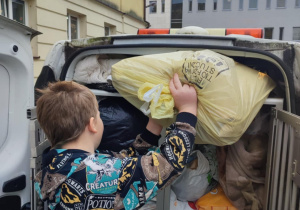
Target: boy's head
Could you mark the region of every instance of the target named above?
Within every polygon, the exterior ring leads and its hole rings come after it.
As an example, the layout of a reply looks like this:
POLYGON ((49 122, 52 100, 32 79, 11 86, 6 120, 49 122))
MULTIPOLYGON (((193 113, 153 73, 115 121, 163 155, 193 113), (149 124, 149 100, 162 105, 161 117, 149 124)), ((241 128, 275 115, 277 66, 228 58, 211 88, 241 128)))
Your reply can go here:
POLYGON ((42 94, 37 101, 37 118, 41 126, 51 143, 52 147, 55 147, 63 144, 69 141, 77 139, 82 134, 89 123, 91 118, 99 119, 98 104, 95 95, 86 87, 75 82, 69 81, 60 81, 62 82, 49 83, 48 87, 42 90, 37 90, 42 94))

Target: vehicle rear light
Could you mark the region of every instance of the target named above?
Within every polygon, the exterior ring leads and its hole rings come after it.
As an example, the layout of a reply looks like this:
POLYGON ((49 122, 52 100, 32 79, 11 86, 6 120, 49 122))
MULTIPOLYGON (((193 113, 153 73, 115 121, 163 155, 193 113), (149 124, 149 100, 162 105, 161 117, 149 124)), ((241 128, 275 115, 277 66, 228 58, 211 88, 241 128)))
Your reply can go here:
MULTIPOLYGON (((256 38, 263 38, 263 29, 261 28, 226 28, 228 29, 222 28, 208 28, 206 29, 209 33, 209 35, 216 36, 223 36, 231 34, 248 35, 252 36, 256 38)), ((137 33, 139 35, 159 34, 176 34, 176 32, 180 29, 151 29, 147 28, 149 29, 139 29, 137 33)))
POLYGON ((139 35, 154 34, 168 34, 170 33, 170 29, 139 29, 137 34, 139 35))
POLYGON ((256 38, 263 38, 263 30, 260 28, 227 28, 226 31, 226 35, 233 34, 248 35, 252 36, 256 38))

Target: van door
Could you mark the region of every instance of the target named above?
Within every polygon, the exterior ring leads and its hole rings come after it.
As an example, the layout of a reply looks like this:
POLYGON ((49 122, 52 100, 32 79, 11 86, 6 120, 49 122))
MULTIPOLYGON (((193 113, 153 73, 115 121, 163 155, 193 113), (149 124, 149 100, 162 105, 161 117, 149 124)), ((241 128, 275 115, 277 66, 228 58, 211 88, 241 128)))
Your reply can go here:
POLYGON ((0 163, 1 167, 0 172, 0 208, 13 210, 16 209, 26 209, 30 200, 30 172, 29 168, 30 158, 29 131, 29 121, 26 117, 26 111, 28 107, 32 107, 34 102, 33 97, 33 60, 30 42, 32 37, 40 33, 39 32, 2 16, 0 16, 0 94, 0 163))
POLYGON ((295 115, 285 111, 273 108, 272 113, 273 126, 271 132, 269 147, 269 153, 267 165, 266 187, 267 187, 265 209, 283 210, 298 209, 300 208, 300 202, 299 198, 300 194, 299 190, 300 184, 300 167, 299 163, 300 159, 300 116, 295 115))

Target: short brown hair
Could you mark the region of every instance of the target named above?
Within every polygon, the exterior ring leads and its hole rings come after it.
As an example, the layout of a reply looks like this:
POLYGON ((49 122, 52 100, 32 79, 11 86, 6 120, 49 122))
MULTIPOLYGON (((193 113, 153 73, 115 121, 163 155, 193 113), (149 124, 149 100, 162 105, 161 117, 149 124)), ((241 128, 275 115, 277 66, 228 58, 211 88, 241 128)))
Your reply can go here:
POLYGON ((79 137, 83 132, 91 117, 95 117, 98 113, 98 104, 95 96, 88 88, 73 81, 62 81, 54 83, 49 83, 48 87, 42 90, 37 90, 42 94, 37 101, 37 118, 41 126, 51 143, 52 147, 58 147, 64 144, 65 142, 73 140, 79 137))

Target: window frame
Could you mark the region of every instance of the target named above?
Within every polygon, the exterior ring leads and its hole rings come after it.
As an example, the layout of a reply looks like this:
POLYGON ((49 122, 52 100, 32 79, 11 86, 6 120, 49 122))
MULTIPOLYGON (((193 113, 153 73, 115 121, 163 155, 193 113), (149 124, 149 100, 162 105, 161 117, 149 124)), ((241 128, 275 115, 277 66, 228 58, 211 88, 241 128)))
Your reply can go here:
POLYGON ((188 3, 188 12, 192 12, 193 4, 193 0, 189 0, 188 3))
POLYGON ((273 35, 274 29, 273 27, 265 27, 264 30, 264 38, 267 39, 273 39, 273 35), (266 30, 267 29, 271 29, 271 38, 266 38, 266 33, 267 35, 266 30))
POLYGON ((23 22, 19 22, 20 21, 15 20, 16 21, 23 24, 26 25, 26 18, 27 20, 26 16, 25 11, 26 13, 25 9, 26 11, 25 6, 25 1, 21 0, 12 0, 8 1, 12 3, 10 3, 12 12, 11 15, 12 13, 12 18, 10 18, 14 20, 14 15, 15 15, 13 8, 13 4, 20 5, 22 5, 23 12, 23 16, 22 18, 24 19, 23 22), (23 3, 20 3, 21 2, 23 3))
POLYGON ((149 2, 149 6, 150 4, 149 9, 149 14, 156 14, 157 12, 157 0, 152 0, 150 1, 149 2), (155 8, 155 12, 153 12, 153 8, 155 8))
POLYGON ((266 0, 266 9, 271 9, 271 0, 266 0))
MULTIPOLYGON (((197 0, 197 11, 206 11, 206 0, 197 0), (202 4, 204 5, 204 8, 203 9, 199 9, 199 5, 202 4), (204 3, 202 2, 198 2, 200 1, 204 1, 204 3)), ((201 7, 201 6, 200 5, 200 7, 201 7)))
POLYGON ((1 8, 1 14, 2 16, 7 17, 8 17, 8 12, 9 14, 8 10, 9 6, 8 8, 9 1, 7 0, 0 0, 1 8), (4 14, 2 15, 2 11, 4 11, 4 14), (3 4, 3 9, 2 7, 3 4))
MULTIPOLYGON (((242 11, 244 7, 244 1, 243 0, 239 0, 239 10, 242 11)), ((249 4, 250 4, 250 0, 249 0, 249 4)))
POLYGON ((284 34, 284 27, 279 27, 279 40, 283 40, 284 34))
POLYGON ((258 9, 258 0, 249 0, 249 7, 248 8, 249 10, 257 10, 258 9), (255 3, 256 2, 256 7, 250 7, 251 4, 251 2, 254 2, 255 3), (254 2, 254 1, 256 1, 254 2))
POLYGON ((13 2, 22 2, 23 8, 23 17, 24 21, 22 22, 16 21, 18 22, 25 25, 28 25, 28 6, 27 1, 23 0, 1 0, 2 3, 3 1, 6 5, 6 11, 5 9, 6 14, 4 16, 12 20, 13 20, 14 15, 13 10, 13 2))
POLYGON ((161 0, 161 13, 165 13, 165 0, 161 0))
POLYGON ((218 5, 218 0, 214 0, 213 3, 213 11, 217 11, 218 5))
POLYGON ((278 4, 281 0, 276 0, 276 8, 280 9, 285 8, 286 8, 286 0, 283 0, 284 2, 284 6, 278 6, 278 4))
POLYGON ((171 3, 171 17, 170 28, 182 28, 182 21, 183 5, 183 0, 178 1, 172 0, 171 3), (180 14, 179 16, 177 15, 180 14), (176 14, 175 12, 176 10, 176 14))
POLYGON ((293 35, 292 39, 293 41, 296 40, 300 40, 300 30, 300 26, 296 27, 293 27, 293 35), (299 30, 298 33, 298 37, 295 37, 299 39, 295 39, 294 34, 295 34, 294 30, 297 29, 299 30))
POLYGON ((109 36, 111 33, 110 27, 108 26, 104 26, 104 36, 109 36), (108 29, 108 34, 106 34, 107 31, 105 30, 108 29))
POLYGON ((68 40, 72 40, 71 33, 71 17, 75 17, 77 20, 77 38, 74 39, 79 39, 80 37, 80 21, 79 21, 80 19, 78 15, 72 13, 68 13, 68 25, 67 23, 68 31, 68 40))
POLYGON ((223 0, 223 11, 231 11, 232 10, 231 8, 232 4, 231 6, 231 1, 227 0, 223 0), (227 1, 229 6, 229 8, 225 8, 225 3, 224 5, 225 1, 227 1))

